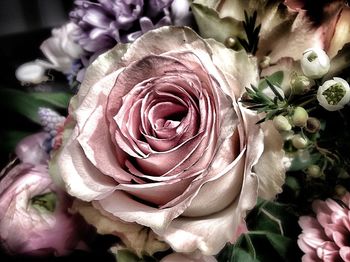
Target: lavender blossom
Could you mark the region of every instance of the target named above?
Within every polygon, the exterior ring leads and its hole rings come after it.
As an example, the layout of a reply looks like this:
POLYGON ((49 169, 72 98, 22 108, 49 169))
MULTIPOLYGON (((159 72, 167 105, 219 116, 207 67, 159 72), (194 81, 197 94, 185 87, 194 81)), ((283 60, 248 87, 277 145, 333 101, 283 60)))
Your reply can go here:
MULTIPOLYGON (((75 8, 70 14, 71 19, 78 27, 75 32, 74 37, 78 44, 82 46, 87 51, 93 53, 104 51, 112 47, 117 43, 123 43, 132 42, 141 35, 148 31, 162 26, 174 24, 184 24, 181 20, 183 17, 188 22, 188 17, 181 11, 181 18, 177 17, 180 12, 172 9, 180 7, 177 0, 177 5, 171 6, 174 0, 151 0, 147 1, 141 0, 97 0, 93 1, 81 0, 75 0, 75 8)), ((179 0, 183 1, 184 5, 188 6, 188 0, 179 0)))

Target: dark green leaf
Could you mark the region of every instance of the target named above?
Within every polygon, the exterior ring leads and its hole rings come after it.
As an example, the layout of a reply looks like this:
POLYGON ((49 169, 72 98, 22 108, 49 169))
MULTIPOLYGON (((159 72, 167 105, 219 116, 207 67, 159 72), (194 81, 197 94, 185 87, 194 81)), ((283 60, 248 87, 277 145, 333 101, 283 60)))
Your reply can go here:
POLYGON ((267 77, 266 79, 265 79, 268 85, 275 95, 280 101, 284 101, 284 100, 283 96, 279 93, 274 85, 274 83, 273 85, 267 77))
POLYGON ((283 259, 287 260, 288 258, 290 247, 292 244, 293 246, 293 241, 290 239, 281 235, 272 233, 266 233, 266 236, 269 241, 274 248, 283 259))
POLYGON ((247 251, 237 246, 232 245, 228 245, 221 251, 217 257, 218 261, 221 262, 237 262, 235 261, 241 262, 239 261, 246 262, 258 262, 258 260, 254 259, 247 251))
POLYGON ((68 104, 69 99, 69 95, 62 93, 29 93, 18 90, 12 89, 0 89, 0 95, 1 107, 9 111, 15 112, 24 116, 36 123, 39 123, 39 118, 37 114, 39 107, 58 108, 66 108, 68 104))
POLYGON ((116 258, 118 262, 138 262, 140 261, 140 257, 139 259, 138 256, 131 252, 127 250, 119 250, 116 255, 116 258))
POLYGON ((49 93, 47 92, 30 92, 32 93, 28 93, 28 95, 35 98, 39 100, 45 101, 56 107, 63 108, 67 108, 70 100, 72 96, 71 94, 62 92, 49 93))

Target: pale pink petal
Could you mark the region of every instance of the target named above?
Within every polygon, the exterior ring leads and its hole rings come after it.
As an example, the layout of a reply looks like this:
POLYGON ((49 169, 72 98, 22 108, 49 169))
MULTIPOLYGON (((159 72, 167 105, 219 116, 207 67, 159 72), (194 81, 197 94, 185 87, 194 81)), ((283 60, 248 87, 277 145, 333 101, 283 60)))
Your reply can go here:
POLYGON ((29 163, 34 165, 39 164, 45 164, 49 161, 49 156, 45 149, 45 144, 46 140, 50 139, 50 135, 45 132, 41 132, 36 134, 28 136, 21 140, 17 145, 15 150, 16 154, 20 160, 24 163, 29 163))
POLYGON ((172 254, 165 256, 167 257, 162 258, 160 262, 217 262, 217 260, 212 256, 204 256, 201 254, 192 253, 188 254, 184 253, 172 253, 172 254))
POLYGON ((346 246, 342 246, 340 249, 339 253, 341 257, 345 262, 349 262, 350 260, 350 247, 346 246))

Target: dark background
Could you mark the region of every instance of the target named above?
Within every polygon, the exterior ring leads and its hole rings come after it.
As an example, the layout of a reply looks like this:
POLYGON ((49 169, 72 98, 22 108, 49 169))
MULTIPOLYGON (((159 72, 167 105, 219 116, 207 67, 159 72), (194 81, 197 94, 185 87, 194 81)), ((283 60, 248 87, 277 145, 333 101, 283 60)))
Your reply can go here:
MULTIPOLYGON (((44 57, 40 49, 40 44, 51 35, 52 28, 60 26, 68 21, 68 15, 73 6, 73 0, 0 0, 0 88, 13 88, 25 91, 31 87, 21 85, 15 78, 15 69, 23 63, 44 57)), ((19 114, 15 114, 2 104, 0 96, 0 110, 1 114, 0 131, 0 171, 13 156, 11 153, 11 147, 9 141, 13 138, 8 136, 8 131, 16 131, 26 133, 36 132, 40 127, 19 114)))

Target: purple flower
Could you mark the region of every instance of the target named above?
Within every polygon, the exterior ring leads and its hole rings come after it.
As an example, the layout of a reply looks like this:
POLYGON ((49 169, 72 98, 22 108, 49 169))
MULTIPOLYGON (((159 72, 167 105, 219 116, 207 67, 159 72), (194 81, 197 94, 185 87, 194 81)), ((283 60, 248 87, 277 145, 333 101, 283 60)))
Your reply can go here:
POLYGON ((305 254, 301 260, 305 262, 318 261, 350 261, 350 249, 349 245, 350 233, 350 193, 346 193, 339 202, 329 199, 324 201, 318 200, 315 201, 312 206, 313 210, 316 214, 316 218, 311 216, 302 216, 299 220, 299 224, 302 229, 302 233, 299 235, 298 244, 300 248, 305 254))
MULTIPOLYGON (((75 8, 70 14, 71 19, 78 27, 75 33, 75 39, 86 51, 94 53, 104 51, 112 47, 119 42, 123 43, 132 42, 144 33, 148 31, 162 26, 174 24, 184 24, 181 20, 188 21, 187 17, 182 10, 180 18, 177 10, 181 1, 188 7, 187 0, 150 0, 146 1, 142 0, 98 0, 94 1, 80 0, 75 0, 75 8), (177 2, 177 6, 171 7, 172 2, 177 2)), ((189 8, 186 9, 188 14, 189 8)))

